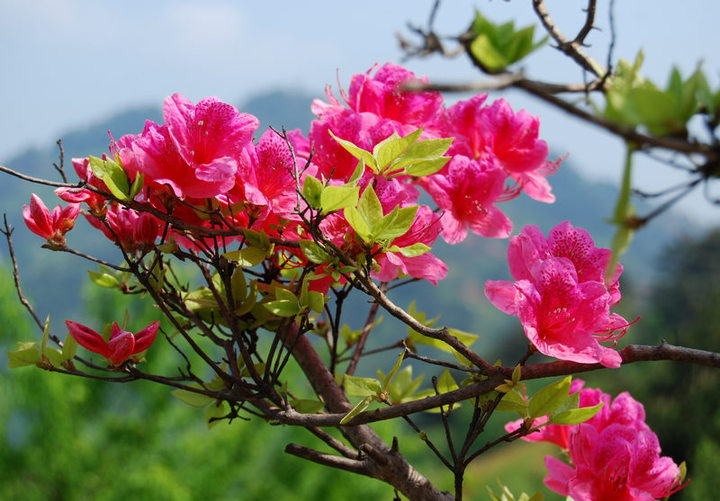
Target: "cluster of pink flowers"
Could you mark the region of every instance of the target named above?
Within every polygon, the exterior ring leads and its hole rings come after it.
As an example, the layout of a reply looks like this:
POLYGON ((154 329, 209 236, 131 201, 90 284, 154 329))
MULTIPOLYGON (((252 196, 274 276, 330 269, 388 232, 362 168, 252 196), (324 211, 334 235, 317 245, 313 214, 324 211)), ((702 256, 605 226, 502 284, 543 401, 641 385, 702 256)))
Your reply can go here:
MULTIPOLYGON (((553 443, 567 451, 572 464, 567 464, 552 456, 545 457, 549 475, 544 478, 545 484, 554 491, 578 501, 612 500, 623 501, 647 501, 666 497, 683 487, 680 469, 670 457, 660 456, 661 449, 656 435, 645 422, 644 407, 625 391, 612 400, 611 396, 597 389, 583 388, 584 382, 578 378, 572 381, 571 393, 579 392, 579 407, 591 407, 603 402, 603 407, 592 419, 577 425, 546 425, 522 439, 533 442, 545 441, 553 443)), ((506 424, 506 431, 511 432, 523 427, 523 419, 506 424)), ((533 426, 538 426, 548 422, 548 416, 534 420, 533 426)))
POLYGON ((623 317, 609 311, 620 299, 618 278, 623 268, 619 264, 609 280, 605 278, 612 251, 596 247, 590 235, 583 229, 575 228, 567 221, 552 229, 547 239, 536 226, 525 226, 520 234, 511 238, 508 253, 510 271, 515 281, 488 281, 485 286, 486 297, 501 311, 519 317, 527 337, 541 353, 561 359, 583 363, 600 363, 607 367, 619 367, 622 362, 620 355, 613 349, 601 345, 597 340, 614 341, 624 334, 629 324, 623 317))
MULTIPOLYGON (((405 81, 417 79, 412 72, 390 63, 352 77, 348 92, 341 91, 345 105, 327 91, 328 103, 316 99, 312 108, 318 119, 312 122, 308 137, 294 130, 284 138, 269 130, 256 141, 252 140, 258 126, 258 119, 212 97, 194 104, 178 93, 166 99, 163 109, 164 125, 148 121, 140 134, 124 136, 111 144, 111 160, 117 161, 131 181, 142 173, 145 186, 136 198, 199 228, 215 224, 194 208, 221 210, 225 221, 237 227, 247 227, 283 238, 309 238, 299 220, 296 186, 312 175, 326 185, 343 185, 355 171, 358 162, 332 135, 368 150, 395 133, 402 137, 422 127, 422 139, 454 138, 447 163, 439 172, 424 176, 384 176, 367 167, 359 182, 361 191, 372 185, 386 215, 397 207, 418 206, 413 226, 384 249, 375 248, 377 278, 390 281, 404 274, 436 283, 448 274, 444 263, 429 252, 409 255, 387 250, 421 243, 430 247, 440 235, 450 244, 464 240, 469 230, 485 237, 504 238, 510 235, 513 223, 495 206, 524 192, 543 203, 555 200, 545 177, 555 170, 558 162, 549 162, 547 144, 538 137, 539 120, 523 111, 515 113, 503 99, 486 106, 484 95, 446 107, 438 92, 406 92, 401 87, 405 81), (442 213, 419 203, 420 188, 427 192, 442 213)), ((89 221, 125 250, 150 250, 164 223, 151 216, 121 207, 89 189, 60 188, 56 194, 70 203, 87 203, 89 221)), ((323 221, 332 239, 351 256, 366 251, 357 245, 352 228, 340 210, 323 221)), ((88 159, 76 159, 72 162, 80 178, 96 190, 109 191, 89 166, 88 159)), ((167 233, 184 246, 195 246, 198 242, 170 227, 167 233)), ((284 249, 302 264, 308 261, 298 250, 284 249)), ((326 278, 320 288, 329 286, 326 278)))

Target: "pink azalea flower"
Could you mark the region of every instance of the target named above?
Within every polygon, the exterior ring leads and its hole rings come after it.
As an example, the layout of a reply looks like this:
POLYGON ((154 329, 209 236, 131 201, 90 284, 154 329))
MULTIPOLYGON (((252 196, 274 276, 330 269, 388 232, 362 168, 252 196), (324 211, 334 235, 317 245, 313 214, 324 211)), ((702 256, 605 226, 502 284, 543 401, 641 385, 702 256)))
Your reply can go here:
POLYGON ((444 130, 445 136, 455 136, 456 140, 451 152, 477 158, 488 153, 497 158, 499 165, 518 183, 518 187, 527 193, 531 198, 548 203, 554 202, 555 198, 546 177, 556 173, 560 161, 552 162, 547 161, 549 151, 546 142, 539 138, 539 119, 534 117, 524 110, 515 113, 505 99, 497 99, 489 106, 484 106, 487 95, 478 95, 466 101, 461 101, 448 108, 444 117, 437 122, 436 126, 444 130))
POLYGON ((446 242, 454 244, 466 239, 468 226, 473 233, 490 238, 507 238, 512 230, 512 222, 493 204, 503 195, 505 174, 489 160, 474 160, 462 155, 455 155, 441 173, 430 176, 424 180, 424 186, 440 209, 444 211, 442 217, 442 235, 446 242))
MULTIPOLYGON (((547 441, 558 445, 568 451, 572 466, 550 456, 545 457, 549 474, 544 481, 549 488, 563 495, 570 496, 577 501, 613 500, 651 500, 665 497, 680 489, 679 468, 670 457, 660 457, 661 451, 657 437, 645 422, 645 412, 643 406, 625 391, 612 400, 611 396, 598 389, 582 388, 584 382, 580 379, 573 379, 570 393, 579 392, 579 407, 591 407, 600 403, 604 404, 598 413, 586 422, 576 425, 548 425, 522 438, 528 441, 547 441)), ((509 433, 521 427, 522 419, 508 423, 505 427, 509 433)), ((548 422, 547 415, 533 421, 533 427, 548 422)))
POLYGON ((541 353, 561 359, 584 363, 600 363, 607 367, 619 367, 623 360, 616 351, 599 344, 598 339, 613 341, 624 334, 629 324, 620 316, 610 312, 610 307, 617 303, 620 297, 616 273, 609 287, 604 283, 604 270, 609 259, 609 251, 595 248, 592 239, 584 230, 576 230, 567 222, 554 228, 547 241, 535 226, 525 227, 519 236, 512 237, 508 252, 508 259, 515 282, 501 281, 488 281, 485 286, 486 296, 500 310, 519 317, 527 337, 541 353))
POLYGON ((194 105, 178 93, 165 100, 163 112, 166 125, 160 126, 148 121, 141 136, 131 136, 130 145, 123 144, 124 148, 131 147, 136 161, 126 160, 128 172, 132 175, 135 168, 143 172, 147 180, 159 184, 168 184, 178 197, 208 198, 227 192, 235 185, 235 176, 238 166, 238 158, 245 147, 251 144, 252 135, 259 125, 258 119, 249 114, 239 113, 236 108, 213 97, 204 99, 194 105))
POLYGON ((297 203, 296 186, 292 153, 285 140, 274 131, 268 130, 261 137, 257 144, 248 146, 242 157, 237 175, 237 182, 242 185, 245 199, 254 205, 266 207, 276 214, 287 216, 295 209, 297 203))
POLYGON ((102 220, 90 215, 86 216, 91 225, 99 229, 111 240, 115 242, 126 252, 132 252, 136 250, 145 253, 151 250, 160 231, 160 221, 149 213, 140 213, 132 209, 113 204, 102 220))
POLYGON ((559 494, 569 496, 578 501, 614 500, 623 501, 648 501, 666 497, 682 488, 679 468, 670 457, 660 457, 661 450, 656 434, 649 430, 637 431, 615 422, 601 431, 590 424, 580 423, 570 432, 568 453, 572 462, 571 466, 551 456, 545 457, 549 474, 544 480, 547 487, 559 494))
POLYGON ((103 356, 114 366, 118 366, 127 360, 132 356, 147 350, 155 340, 160 321, 151 322, 147 327, 135 334, 121 329, 116 322, 113 323, 110 337, 107 341, 98 333, 86 326, 70 320, 66 320, 66 325, 70 333, 77 342, 88 350, 103 356))
POLYGON ((431 121, 441 109, 443 102, 442 94, 435 92, 413 92, 403 91, 399 88, 404 82, 416 80, 427 83, 427 77, 416 78, 414 73, 400 66, 391 63, 387 63, 375 70, 375 74, 371 77, 372 68, 364 74, 357 74, 352 77, 348 95, 346 100, 351 109, 357 112, 369 112, 381 117, 412 125, 419 126, 431 121))
POLYGON ((63 209, 59 204, 50 212, 41 199, 37 195, 33 194, 31 196, 30 206, 24 205, 22 211, 24 220, 28 228, 34 233, 46 239, 49 245, 58 247, 62 247, 66 244, 65 234, 73 228, 80 209, 80 205, 76 203, 72 203, 63 209))

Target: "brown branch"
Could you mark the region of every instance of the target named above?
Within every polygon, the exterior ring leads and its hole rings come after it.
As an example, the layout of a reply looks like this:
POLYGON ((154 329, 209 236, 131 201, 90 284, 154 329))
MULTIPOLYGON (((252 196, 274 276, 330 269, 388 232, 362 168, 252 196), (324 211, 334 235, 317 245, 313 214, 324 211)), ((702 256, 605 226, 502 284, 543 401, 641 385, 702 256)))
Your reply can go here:
POLYGON ((575 38, 571 43, 578 45, 585 45, 584 41, 585 39, 593 28, 596 9, 596 0, 589 0, 587 9, 586 10, 587 14, 585 23, 575 38))
POLYGON ((546 7, 544 0, 533 0, 533 7, 537 15, 547 32, 558 44, 557 48, 568 56, 584 69, 594 74, 598 77, 601 77, 606 73, 602 66, 582 50, 582 38, 572 41, 568 40, 555 24, 546 7))
MULTIPOLYGON (((441 493, 396 450, 392 449, 368 426, 342 426, 341 430, 355 447, 365 452, 368 458, 364 463, 365 474, 388 483, 412 500, 448 500, 452 497, 447 493, 441 493)), ((285 332, 281 333, 284 342, 292 351, 293 355, 317 394, 322 398, 330 411, 343 416, 353 408, 342 389, 338 385, 318 354, 304 335, 298 335, 296 324, 290 324, 285 332)), ((334 456, 321 455, 316 458, 350 466, 352 460, 345 458, 330 459, 334 456)), ((281 412, 305 416, 291 410, 281 412)), ((340 426, 338 420, 333 426, 340 426)), ((291 449, 299 453, 301 449, 291 449)))
POLYGON ((286 446, 285 452, 296 456, 319 464, 336 468, 358 474, 375 477, 370 471, 366 460, 364 461, 326 454, 306 447, 291 443, 286 446))
MULTIPOLYGON (((363 412, 351 420, 347 425, 365 424, 404 416, 468 399, 490 392, 507 378, 511 377, 514 367, 498 368, 501 373, 484 380, 450 392, 396 405, 363 412)), ((694 349, 663 343, 657 346, 630 345, 619 352, 623 360, 623 365, 637 362, 658 361, 677 361, 720 368, 720 353, 694 349)), ((599 364, 587 364, 565 361, 557 361, 522 366, 521 380, 526 380, 569 375, 579 373, 593 371, 607 368, 599 364)), ((285 424, 305 426, 311 425, 320 426, 337 426, 346 413, 324 414, 300 414, 294 411, 285 412, 279 411, 270 416, 285 424)))
POLYGON ((5 235, 13 268, 13 275, 16 292, 21 303, 30 314, 40 329, 44 330, 44 324, 40 319, 29 302, 24 295, 20 285, 19 270, 14 251, 14 247, 12 241, 12 236, 13 228, 8 223, 6 214, 3 215, 4 223, 4 230, 0 230, 5 235))
MULTIPOLYGON (((372 329, 379 306, 379 302, 374 302, 371 307, 359 339, 357 343, 346 372, 347 375, 353 375, 363 351, 365 344, 370 332, 372 329)), ((385 291, 386 287, 384 283, 380 285, 380 290, 385 291)))

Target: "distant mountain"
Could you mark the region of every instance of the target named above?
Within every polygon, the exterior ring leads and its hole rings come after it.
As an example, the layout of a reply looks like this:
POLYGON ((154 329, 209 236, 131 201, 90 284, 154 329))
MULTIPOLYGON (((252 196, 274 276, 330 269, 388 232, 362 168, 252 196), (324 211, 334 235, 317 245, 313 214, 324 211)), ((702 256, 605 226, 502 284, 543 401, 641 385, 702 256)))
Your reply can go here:
MULTIPOLYGON (((441 323, 449 323, 458 328, 485 334, 488 342, 494 342, 510 326, 518 327, 515 320, 495 310, 484 297, 483 289, 485 280, 509 278, 506 259, 507 241, 487 240, 471 235, 462 245, 452 246, 439 242, 433 252, 449 263, 449 277, 436 287, 420 282, 392 292, 400 306, 407 306, 412 297, 418 298, 419 307, 432 316, 442 311, 441 323)), ((40 249, 40 239, 26 231, 19 209, 29 202, 30 192, 36 192, 49 204, 55 204, 51 189, 28 184, 5 174, 0 185, 1 206, 18 230, 14 235, 16 249, 22 249, 19 258, 24 289, 35 301, 39 314, 44 317, 49 311, 58 322, 66 318, 82 316, 82 300, 78 292, 86 276, 77 269, 95 269, 80 258, 40 249)), ((569 162, 550 180, 558 199, 555 204, 538 203, 523 195, 499 207, 515 222, 516 233, 524 224, 536 224, 546 233, 553 226, 568 219, 575 225, 589 230, 599 245, 608 246, 614 228, 603 221, 611 214, 617 190, 610 184, 589 182, 577 174, 569 162)), ((157 122, 162 120, 159 107, 145 107, 125 112, 83 129, 63 135, 66 171, 71 179, 76 178, 69 159, 108 152, 109 130, 116 139, 128 133, 140 133, 147 118, 157 122)), ((669 213, 639 232, 623 261, 628 279, 636 284, 639 291, 651 281, 656 255, 669 241, 696 230, 688 222, 669 213)), ((273 91, 249 99, 239 106, 239 110, 257 115, 262 124, 258 136, 269 126, 307 131, 311 120, 310 105, 312 97, 291 92, 273 91)), ((53 144, 46 148, 29 150, 8 162, 7 166, 32 176, 59 179, 51 164, 58 161, 58 150, 53 144)), ((70 235, 70 243, 80 250, 114 262, 120 259, 118 252, 81 220, 70 235)), ((359 303, 353 310, 353 320, 360 322, 368 307, 359 303)), ((7 249, 3 244, 0 248, 0 262, 7 263, 7 249)))

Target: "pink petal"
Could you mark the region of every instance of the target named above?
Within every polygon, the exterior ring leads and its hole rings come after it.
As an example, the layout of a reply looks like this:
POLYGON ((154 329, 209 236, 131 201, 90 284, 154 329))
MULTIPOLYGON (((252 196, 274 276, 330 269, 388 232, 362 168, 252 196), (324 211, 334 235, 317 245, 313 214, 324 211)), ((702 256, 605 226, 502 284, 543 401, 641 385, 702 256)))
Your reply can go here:
POLYGON ((109 358, 114 365, 119 365, 126 360, 133 354, 135 343, 134 336, 128 331, 121 330, 117 332, 114 332, 109 342, 108 341, 109 358))
POLYGON ((137 333, 135 336, 135 346, 133 352, 133 354, 139 353, 148 349, 153 343, 155 341, 160 323, 159 321, 154 321, 145 328, 137 333))
POLYGON ((65 323, 70 333, 79 344, 88 350, 108 358, 110 353, 107 344, 101 335, 86 326, 70 320, 66 320, 65 323))

